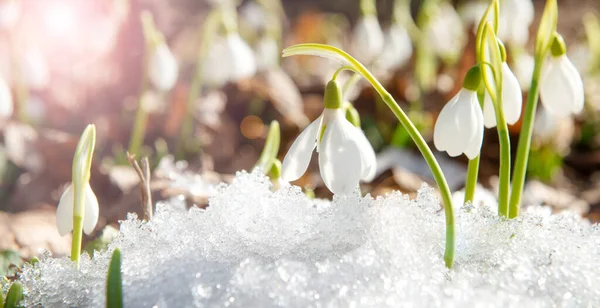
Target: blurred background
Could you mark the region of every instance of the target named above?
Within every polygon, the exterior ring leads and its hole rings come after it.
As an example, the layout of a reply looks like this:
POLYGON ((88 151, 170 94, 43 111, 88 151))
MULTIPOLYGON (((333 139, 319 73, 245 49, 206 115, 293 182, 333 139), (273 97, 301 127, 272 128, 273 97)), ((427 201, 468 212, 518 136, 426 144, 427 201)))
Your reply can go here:
MULTIPOLYGON (((0 0, 0 77, 7 86, 0 86, 0 195, 0 262, 31 257, 47 249, 58 255, 70 253, 70 237, 60 238, 55 227, 55 210, 60 195, 71 178, 71 163, 79 135, 88 123, 95 124, 98 132, 91 183, 100 203, 100 220, 95 233, 87 238, 89 248, 107 241, 118 224, 130 212, 141 213, 138 176, 126 158, 127 148, 138 157, 148 156, 152 171, 151 190, 154 201, 177 200, 182 207, 205 206, 217 183, 229 181, 237 170, 251 170, 261 153, 270 121, 279 120, 282 130, 280 160, 301 130, 321 113, 323 89, 338 64, 314 57, 279 58, 282 47, 305 42, 325 43, 343 48, 372 70, 412 119, 433 148, 432 129, 440 109, 460 90, 465 72, 475 63, 474 32, 487 1, 399 0, 375 1, 380 30, 366 36, 356 29, 362 17, 360 0, 253 0, 236 2, 183 0, 0 0), (169 61, 157 63, 158 73, 152 70, 156 46, 168 46, 167 58, 173 58, 176 66, 174 85, 158 87, 153 79, 173 73, 169 61), (222 40, 236 31, 251 52, 243 57, 222 47, 222 40), (235 27, 211 23, 211 13, 225 6, 232 8, 235 27), (370 40, 383 35, 382 47, 370 40)), ((566 38, 568 55, 582 74, 586 90, 585 111, 573 118, 554 118, 540 107, 536 123, 524 204, 548 204, 556 210, 569 209, 599 222, 600 218, 600 43, 599 0, 559 0, 559 32, 566 38)), ((363 193, 378 195, 397 190, 413 195, 425 181, 435 186, 428 168, 405 131, 369 86, 350 82, 347 98, 360 113, 363 129, 378 154, 378 177, 371 183, 363 184, 363 193)), ((508 52, 508 62, 520 82, 526 98, 533 67, 533 44, 544 1, 501 0, 501 23, 508 52)), ((479 182, 493 193, 497 179, 499 158, 496 129, 486 129, 479 182)), ((465 156, 452 159, 435 149, 453 191, 463 189, 467 163, 465 156)), ((314 159, 307 174, 296 183, 319 197, 332 197, 321 181, 314 159)), ((515 153, 521 124, 510 125, 512 149, 515 153)))

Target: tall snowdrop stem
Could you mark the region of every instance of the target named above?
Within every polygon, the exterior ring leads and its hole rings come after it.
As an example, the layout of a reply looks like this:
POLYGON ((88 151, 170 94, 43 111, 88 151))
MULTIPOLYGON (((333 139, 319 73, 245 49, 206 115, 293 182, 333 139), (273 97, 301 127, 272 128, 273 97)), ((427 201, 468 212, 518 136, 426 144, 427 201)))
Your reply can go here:
MULTIPOLYGON (((478 176, 481 154, 471 160, 469 160, 467 172, 467 176, 465 184, 465 193, 464 204, 470 202, 474 202, 474 198, 477 184, 478 180, 478 176)), ((483 109, 483 106, 485 94, 485 88, 482 84, 477 92, 478 96, 478 100, 481 108, 483 109)))
POLYGON ((503 82, 502 79, 502 51, 492 27, 489 22, 485 22, 483 28, 482 32, 479 58, 491 64, 483 66, 483 78, 487 91, 489 92, 494 106, 495 116, 497 120, 497 130, 499 139, 500 149, 499 184, 498 201, 498 214, 508 218, 508 200, 510 196, 510 142, 508 128, 504 114, 502 91, 503 82))
POLYGON ((335 47, 321 44, 299 44, 284 49, 283 56, 286 57, 296 55, 313 55, 320 56, 339 61, 344 65, 349 65, 356 72, 363 76, 371 85, 375 89, 409 134, 426 161, 439 187, 444 205, 446 224, 446 239, 444 259, 447 267, 452 267, 454 259, 455 247, 455 217, 450 190, 442 170, 428 145, 415 126, 410 120, 406 113, 402 110, 392 96, 366 67, 345 52, 335 47))
POLYGON ((149 54, 151 49, 155 47, 155 36, 156 32, 152 17, 149 12, 144 11, 140 16, 140 19, 142 24, 145 43, 145 51, 143 56, 142 71, 142 77, 140 89, 138 95, 134 124, 131 135, 128 150, 129 153, 134 154, 138 154, 144 140, 148 117, 147 111, 143 99, 145 94, 148 89, 149 79, 148 81, 149 54))
POLYGON ((219 26, 220 20, 220 13, 218 9, 213 9, 208 14, 206 18, 202 29, 200 46, 196 61, 196 68, 190 85, 186 109, 182 122, 176 155, 176 159, 182 159, 186 149, 186 142, 191 136, 193 132, 193 110, 196 102, 201 93, 201 89, 203 85, 203 62, 208 52, 209 47, 213 41, 219 26))
POLYGON ((525 180, 526 172, 531 145, 531 141, 533 132, 534 119, 536 112, 539 95, 539 83, 541 76, 543 65, 552 44, 557 22, 557 5, 556 0, 547 0, 541 20, 536 38, 535 53, 535 64, 525 110, 518 144, 511 189, 511 195, 509 203, 509 218, 513 218, 518 217, 525 180))
POLYGON ((79 268, 81 249, 81 244, 83 229, 83 224, 85 209, 85 187, 89 184, 91 166, 96 136, 94 124, 89 124, 82 134, 75 153, 72 170, 72 182, 74 194, 73 215, 73 234, 72 241, 71 260, 76 263, 77 270, 79 268))

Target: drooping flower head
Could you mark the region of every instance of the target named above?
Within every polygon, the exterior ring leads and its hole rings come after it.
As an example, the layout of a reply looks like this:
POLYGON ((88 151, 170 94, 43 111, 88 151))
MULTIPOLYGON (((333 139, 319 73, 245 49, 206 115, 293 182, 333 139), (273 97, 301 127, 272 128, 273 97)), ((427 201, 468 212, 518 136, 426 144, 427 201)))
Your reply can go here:
POLYGON ((204 63, 203 75, 207 84, 217 87, 221 86, 229 82, 233 82, 253 76, 256 72, 256 61, 252 50, 249 46, 240 36, 237 32, 232 32, 223 37, 217 38, 209 51, 205 62, 204 63))
MULTIPOLYGON (((499 44, 502 57, 501 76, 502 74, 502 106, 506 122, 511 125, 516 123, 520 118, 522 107, 522 94, 520 85, 518 80, 514 73, 511 70, 506 62, 506 52, 503 45, 499 44)), ((484 121, 485 127, 490 128, 495 127, 497 124, 493 101, 488 91, 486 91, 484 101, 484 121)))
POLYGON ((555 34, 554 40, 551 47, 551 55, 544 70, 540 83, 540 97, 543 104, 549 113, 559 116, 567 116, 571 114, 578 114, 583 109, 584 103, 584 91, 583 82, 581 76, 566 54, 566 49, 564 41, 560 35, 555 34))
POLYGON ((464 153, 469 159, 473 159, 478 156, 481 149, 483 138, 484 122, 483 113, 480 107, 477 97, 477 90, 481 79, 481 75, 479 66, 475 66, 469 70, 463 83, 463 87, 444 107, 440 113, 434 128, 434 144, 439 151, 445 151, 452 157, 458 156, 464 153))
POLYGON ((373 179, 376 169, 376 160, 374 151, 363 132, 348 121, 342 107, 342 94, 336 81, 332 80, 327 85, 324 100, 325 109, 322 114, 301 133, 291 146, 283 161, 281 177, 287 181, 293 181, 301 177, 307 169, 314 149, 318 151, 320 173, 326 186, 335 194, 351 194, 357 187, 360 180, 369 181, 373 179))
POLYGON ((168 91, 172 89, 176 82, 178 77, 178 66, 177 61, 166 43, 163 42, 154 47, 149 58, 148 69, 149 78, 153 85, 159 90, 164 91, 168 91))

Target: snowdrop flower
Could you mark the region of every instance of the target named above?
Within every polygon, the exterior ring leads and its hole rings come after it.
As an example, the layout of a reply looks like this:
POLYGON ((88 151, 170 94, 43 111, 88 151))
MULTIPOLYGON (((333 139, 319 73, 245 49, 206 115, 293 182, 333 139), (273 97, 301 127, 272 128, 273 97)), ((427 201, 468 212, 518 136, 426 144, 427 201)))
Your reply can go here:
POLYGON ((280 50, 276 40, 269 36, 263 36, 257 43, 255 49, 256 49, 255 53, 257 65, 257 70, 266 70, 278 67, 279 63, 280 54, 280 50))
POLYGON ((35 90, 40 90, 46 87, 49 81, 49 69, 47 65, 46 61, 41 51, 36 47, 30 47, 24 54, 22 58, 22 73, 28 86, 35 90))
POLYGON ((522 46, 527 43, 529 36, 529 28, 534 18, 534 6, 532 0, 503 0, 500 7, 498 26, 498 35, 501 40, 517 46, 522 46))
POLYGON ((529 54, 524 52, 518 54, 514 59, 514 72, 521 87, 522 91, 528 91, 530 87, 535 63, 535 59, 529 54))
POLYGON ((12 115, 13 111, 13 102, 12 95, 10 89, 8 85, 2 77, 0 77, 0 119, 8 118, 12 115))
POLYGON ((552 114, 559 116, 566 116, 572 113, 577 114, 583 109, 584 103, 584 91, 582 78, 577 70, 566 55, 566 49, 564 42, 560 36, 556 35, 551 48, 551 56, 544 70, 540 84, 540 94, 541 100, 545 108, 552 114))
POLYGON ((229 33, 227 36, 216 39, 206 58, 203 72, 206 83, 213 86, 219 87, 230 81, 235 81, 253 76, 256 72, 256 63, 253 52, 247 43, 240 37, 238 33, 229 33))
POLYGON ((148 71, 149 79, 156 88, 161 91, 169 91, 176 83, 178 75, 178 67, 176 59, 167 45, 163 42, 153 48, 152 52, 149 58, 148 71))
POLYGON ((434 144, 439 151, 446 151, 450 156, 455 157, 463 153, 470 159, 474 159, 479 154, 482 144, 483 138, 484 122, 483 113, 479 105, 477 97, 477 91, 481 78, 480 68, 477 65, 469 70, 463 83, 463 87, 444 107, 440 113, 434 128, 434 144))
POLYGON ((384 36, 378 20, 376 14, 366 14, 368 15, 361 16, 356 25, 352 36, 351 49, 353 56, 362 63, 366 63, 368 64, 375 60, 382 52, 384 45, 384 36))
POLYGON ((413 50, 411 39, 406 28, 398 23, 393 23, 385 34, 385 45, 381 54, 377 61, 377 65, 382 68, 390 70, 396 69, 402 66, 411 58, 413 50))
MULTIPOLYGON (((522 108, 522 94, 519 82, 516 77, 510 69, 506 62, 502 62, 502 102, 505 119, 507 123, 512 125, 518 121, 520 117, 522 108)), ((493 102, 488 92, 485 92, 484 107, 483 111, 484 113, 484 121, 485 127, 490 128, 497 126, 493 102)))
POLYGON ((439 5, 437 13, 432 18, 426 28, 425 34, 428 42, 438 56, 443 57, 454 57, 460 52, 466 40, 462 22, 459 15, 451 4, 445 2, 439 5))
POLYGON ((374 178, 376 169, 376 160, 374 151, 363 132, 348 121, 341 105, 342 95, 339 87, 333 79, 328 83, 325 93, 324 102, 325 108, 321 116, 313 122, 299 135, 290 148, 283 161, 281 178, 286 181, 293 181, 301 177, 307 169, 314 149, 319 153, 319 165, 321 175, 326 186, 335 194, 351 194, 357 187, 360 180, 369 181, 374 178))
MULTIPOLYGON (((73 219, 74 193, 73 184, 71 183, 63 193, 59 202, 56 213, 56 218, 57 228, 60 235, 63 236, 73 230, 73 219)), ((94 230, 98 221, 99 213, 99 205, 96 197, 88 182, 85 187, 85 198, 84 205, 85 209, 84 213, 83 230, 87 235, 91 234, 94 230)))

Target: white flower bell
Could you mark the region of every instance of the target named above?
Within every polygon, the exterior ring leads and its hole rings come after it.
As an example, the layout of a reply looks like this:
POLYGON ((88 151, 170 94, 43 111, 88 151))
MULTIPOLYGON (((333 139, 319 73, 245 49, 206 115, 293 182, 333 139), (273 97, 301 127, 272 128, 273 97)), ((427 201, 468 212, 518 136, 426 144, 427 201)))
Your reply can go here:
MULTIPOLYGON (((73 219, 74 197, 74 193, 73 184, 71 183, 63 193, 59 201, 56 213, 56 218, 57 228, 60 235, 63 236, 73 230, 73 219)), ((85 190, 83 230, 87 235, 91 234, 94 230, 98 221, 99 213, 99 205, 96 197, 88 182, 85 186, 85 190)))
POLYGON ((477 89, 481 79, 480 68, 476 66, 469 70, 463 83, 463 87, 444 107, 440 113, 434 128, 434 144, 439 151, 446 151, 450 156, 455 157, 464 153, 470 160, 476 158, 480 151, 482 146, 484 125, 483 113, 480 107, 477 97, 477 89))
POLYGON ((356 59, 362 63, 369 64, 375 60, 380 55, 383 50, 385 41, 383 33, 376 15, 374 14, 366 14, 368 15, 361 16, 356 25, 352 37, 351 48, 352 54, 356 59))
POLYGON ((521 46, 525 45, 527 43, 529 36, 529 28, 534 18, 534 6, 532 0, 504 0, 500 5, 499 19, 498 24, 498 37, 502 40, 512 45, 521 46))
POLYGON ((279 66, 280 50, 276 40, 269 36, 263 36, 257 43, 255 47, 255 51, 257 66, 257 70, 268 70, 279 66))
POLYGON ((225 37, 217 38, 211 48, 204 63, 203 75, 207 84, 212 86, 219 87, 231 81, 237 81, 244 78, 248 78, 252 76, 256 73, 256 62, 253 51, 245 41, 240 37, 238 33, 230 33, 225 37))
POLYGON ((540 83, 540 97, 543 104, 549 113, 559 116, 565 116, 579 113, 583 109, 584 103, 584 91, 583 82, 581 76, 575 67, 567 57, 564 42, 558 35, 556 35, 551 50, 552 54, 544 70, 540 83))
POLYGON ((32 89, 36 90, 40 90, 45 88, 49 82, 50 76, 49 69, 47 65, 46 61, 41 51, 36 47, 32 46, 26 50, 22 57, 22 61, 21 66, 23 76, 28 86, 32 89))
POLYGON ((170 91, 176 82, 178 77, 178 65, 176 59, 167 45, 163 42, 154 47, 149 58, 148 69, 148 76, 154 87, 161 91, 170 91))
MULTIPOLYGON (((520 117, 522 108, 522 94, 519 82, 516 77, 510 69, 506 62, 502 62, 502 78, 503 82, 502 87, 502 102, 505 119, 507 123, 512 125, 518 121, 520 117)), ((484 112, 484 121, 485 127, 490 128, 494 127, 497 125, 493 102, 488 92, 486 90, 485 94, 483 114, 484 112)))
POLYGON ((326 186, 335 194, 351 194, 357 187, 360 180, 371 181, 375 175, 376 169, 376 157, 373 149, 363 132, 348 121, 341 106, 341 92, 336 82, 332 80, 328 83, 325 93, 325 108, 323 114, 313 122, 299 135, 290 148, 283 161, 281 178, 286 181, 293 181, 301 177, 307 169, 315 146, 319 155, 319 165, 321 175, 326 186))
POLYGON ((393 23, 385 34, 385 45, 381 54, 377 61, 377 66, 385 69, 392 70, 396 69, 404 65, 411 58, 413 51, 413 46, 407 29, 403 26, 397 23, 393 23))
POLYGON ((454 57, 458 55, 466 42, 465 32, 459 15, 451 4, 444 2, 439 5, 437 13, 432 18, 426 28, 425 33, 428 43, 436 54, 441 57, 454 57))
POLYGON ((5 119, 10 117, 13 113, 13 101, 11 91, 8 85, 2 77, 0 77, 0 119, 5 119))

